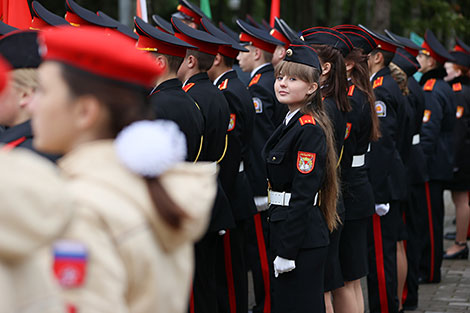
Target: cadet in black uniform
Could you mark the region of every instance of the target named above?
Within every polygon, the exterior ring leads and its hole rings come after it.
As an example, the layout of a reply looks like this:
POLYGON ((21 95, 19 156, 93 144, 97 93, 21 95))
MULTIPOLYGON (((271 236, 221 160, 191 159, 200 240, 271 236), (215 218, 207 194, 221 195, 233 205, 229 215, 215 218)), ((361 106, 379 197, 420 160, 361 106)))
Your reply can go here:
MULTIPOLYGON (((347 37, 337 31, 329 28, 319 27, 313 27, 302 32, 302 38, 317 51, 322 68, 322 73, 320 78, 321 86, 321 91, 324 105, 329 117, 333 124, 335 135, 336 152, 338 157, 338 167, 342 163, 343 151, 344 153, 343 145, 346 132, 346 113, 352 109, 347 98, 348 85, 345 65, 343 57, 349 53, 352 49, 352 44, 347 37)), ((331 291, 344 286, 339 259, 339 244, 342 227, 342 223, 330 235, 330 244, 328 250, 328 256, 325 271, 325 302, 327 312, 333 312, 331 297, 331 291)), ((337 207, 337 212, 341 220, 344 221, 345 210, 341 194, 340 194, 337 207)), ((351 163, 342 166, 349 168, 351 163)), ((352 158, 345 158, 350 161, 352 158)))
MULTIPOLYGON (((4 92, 0 106, 0 125, 8 127, 6 130, 0 133, 0 143, 6 145, 1 149, 9 149, 18 147, 28 149, 37 152, 33 147, 33 137, 31 125, 31 112, 29 106, 33 99, 38 86, 37 69, 41 61, 38 44, 37 31, 17 31, 0 38, 0 55, 8 62, 12 69, 10 73, 11 78, 4 92)), ((52 161, 56 160, 57 156, 38 153, 52 161)))
POLYGON ((253 132, 255 114, 250 95, 245 85, 238 79, 237 74, 232 68, 235 59, 239 52, 244 52, 248 51, 236 41, 215 26, 207 18, 201 18, 201 27, 214 36, 232 44, 228 46, 221 46, 212 66, 208 73, 210 80, 221 90, 229 105, 230 115, 230 120, 228 128, 228 142, 226 155, 221 163, 220 180, 229 200, 236 223, 236 227, 227 231, 223 238, 222 244, 218 246, 218 255, 219 259, 217 263, 218 273, 223 274, 217 276, 218 287, 219 312, 240 313, 248 311, 248 281, 245 252, 246 248, 245 231, 247 222, 252 220, 256 210, 251 189, 244 170, 244 165, 249 163, 248 157, 248 148, 253 132))
POLYGON ((380 123, 381 138, 377 141, 371 143, 371 150, 366 156, 367 165, 370 169, 369 176, 374 192, 376 207, 376 212, 373 216, 369 239, 369 262, 368 287, 370 313, 387 311, 393 313, 398 312, 397 281, 397 244, 401 239, 401 234, 405 231, 400 208, 400 201, 404 201, 406 194, 406 178, 405 168, 401 158, 403 144, 405 113, 405 100, 398 86, 391 76, 388 66, 393 57, 398 44, 387 38, 371 31, 360 25, 365 30, 373 37, 377 44, 376 48, 370 53, 368 62, 372 85, 376 98, 375 107, 380 123))
POLYGON ((456 122, 454 132, 454 145, 455 149, 454 162, 453 177, 452 181, 446 184, 446 189, 451 189, 453 201, 456 207, 456 235, 454 245, 447 249, 443 259, 455 259, 459 258, 468 259, 467 234, 469 226, 470 212, 470 200, 469 196, 470 186, 470 85, 469 87, 470 80, 469 76, 470 68, 470 52, 466 53, 458 51, 451 52, 451 53, 455 60, 453 63, 449 62, 445 62, 445 67, 448 74, 446 78, 454 93, 457 101, 456 116, 456 122))
POLYGON ((272 311, 276 313, 325 312, 323 272, 327 258, 329 238, 328 233, 336 227, 339 219, 336 213, 336 201, 338 189, 338 182, 336 173, 337 159, 334 144, 333 130, 322 104, 320 89, 320 63, 314 49, 301 42, 288 47, 285 60, 276 67, 276 78, 275 89, 278 100, 289 106, 289 111, 283 123, 277 128, 264 147, 263 154, 267 169, 270 186, 269 195, 269 244, 274 267, 274 277, 272 283, 272 311))
MULTIPOLYGON (((212 65, 220 45, 227 45, 229 44, 205 32, 191 28, 177 18, 172 18, 171 22, 175 30, 175 36, 198 48, 198 50, 188 49, 184 60, 177 73, 179 79, 184 82, 183 90, 194 99, 200 108, 204 118, 204 135, 203 146, 199 160, 220 163, 226 154, 227 144, 227 131, 229 124, 230 116, 228 103, 220 91, 209 79, 207 72, 212 65)), ((217 295, 215 266, 216 262, 216 248, 221 235, 225 234, 226 230, 235 226, 229 202, 219 182, 219 187, 209 227, 207 233, 195 246, 196 254, 196 268, 193 289, 193 295, 190 304, 190 312, 202 312, 206 313, 217 312, 217 295)))
POLYGON ((369 71, 367 61, 367 56, 376 46, 374 39, 366 32, 357 26, 353 25, 341 25, 333 28, 349 38, 354 47, 352 51, 345 57, 345 62, 349 84, 348 95, 352 110, 346 114, 347 125, 344 141, 344 150, 341 165, 341 178, 343 199, 345 208, 345 218, 340 239, 339 254, 342 274, 345 286, 333 291, 333 304, 336 313, 349 312, 364 312, 364 301, 360 279, 368 274, 367 228, 375 211, 373 190, 368 178, 368 170, 365 164, 365 156, 371 141, 376 141, 380 135, 378 118, 375 109, 375 97, 369 79, 369 71))
POLYGON ((433 283, 438 283, 441 279, 440 269, 443 255, 443 221, 444 215, 443 192, 444 183, 451 180, 453 175, 453 157, 454 151, 453 134, 456 117, 456 105, 452 88, 442 79, 447 75, 443 65, 447 61, 453 61, 453 57, 448 52, 438 41, 431 31, 427 30, 425 34, 425 40, 422 45, 423 49, 417 57, 421 67, 419 71, 423 74, 419 83, 423 87, 425 98, 425 107, 421 135, 421 141, 426 160, 430 180, 425 186, 428 213, 427 217, 428 223, 428 228, 423 255, 420 266, 420 270, 422 282, 433 283))
POLYGON ((241 30, 240 39, 241 43, 247 43, 246 48, 250 51, 240 53, 237 57, 241 69, 246 72, 251 72, 251 80, 248 87, 256 113, 253 136, 249 148, 249 157, 250 163, 245 168, 248 177, 253 191, 255 203, 259 212, 253 219, 253 225, 247 227, 247 232, 250 239, 248 244, 247 261, 249 267, 252 271, 253 276, 256 305, 253 310, 254 313, 263 312, 270 312, 270 275, 271 267, 269 263, 265 243, 267 239, 267 190, 266 171, 261 154, 262 148, 277 126, 281 123, 286 111, 285 107, 278 102, 274 93, 274 70, 271 63, 273 53, 278 45, 283 45, 283 43, 271 36, 268 32, 254 27, 240 20, 236 21, 241 30))
POLYGON ((412 75, 419 70, 420 66, 416 58, 421 48, 415 44, 408 38, 402 37, 385 30, 388 36, 392 39, 403 45, 404 49, 398 48, 392 61, 397 66, 403 71, 406 76, 406 94, 407 106, 410 110, 410 114, 408 118, 407 139, 410 139, 408 157, 405 161, 407 173, 407 189, 408 187, 407 199, 404 205, 404 217, 407 234, 406 247, 407 269, 406 282, 403 286, 399 286, 398 294, 400 303, 402 302, 404 309, 415 309, 418 304, 418 291, 419 265, 422 254, 423 243, 422 238, 425 233, 427 228, 426 221, 422 216, 427 216, 424 188, 424 184, 429 178, 423 150, 420 141, 420 135, 424 110, 424 95, 422 89, 412 75))
POLYGON ((137 49, 148 51, 154 54, 157 62, 166 68, 156 83, 156 87, 152 91, 149 96, 151 105, 158 119, 166 119, 174 121, 186 136, 187 150, 187 161, 197 161, 202 149, 204 126, 204 120, 202 114, 195 101, 187 94, 182 89, 182 84, 177 78, 177 72, 186 54, 187 49, 194 49, 195 47, 175 37, 160 31, 136 16, 135 21, 135 28, 139 38, 137 45, 137 49))

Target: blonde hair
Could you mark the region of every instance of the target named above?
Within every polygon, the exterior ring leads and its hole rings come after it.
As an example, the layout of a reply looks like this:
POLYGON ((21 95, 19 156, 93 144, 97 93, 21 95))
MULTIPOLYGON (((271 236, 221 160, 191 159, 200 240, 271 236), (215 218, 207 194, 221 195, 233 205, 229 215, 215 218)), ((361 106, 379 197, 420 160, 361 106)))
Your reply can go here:
POLYGON ((402 69, 392 62, 389 65, 389 66, 391 73, 392 78, 395 80, 399 87, 403 95, 406 96, 410 94, 407 84, 408 78, 406 74, 402 69))
POLYGON ((38 80, 37 69, 31 68, 23 68, 19 69, 16 69, 12 71, 11 77, 11 81, 14 87, 21 91, 27 91, 32 89, 34 92, 38 86, 38 80))
MULTIPOLYGON (((338 173, 336 168, 337 160, 337 156, 335 148, 335 142, 332 124, 324 109, 320 89, 319 87, 312 95, 306 95, 304 105, 300 110, 305 114, 311 115, 322 129, 325 135, 327 152, 326 158, 325 179, 323 184, 320 189, 320 208, 325 218, 329 230, 333 231, 337 226, 340 221, 336 208, 339 191, 338 173)), ((310 84, 315 83, 319 86, 320 70, 313 67, 298 63, 292 62, 282 61, 275 67, 275 74, 276 78, 280 74, 297 78, 310 84)))

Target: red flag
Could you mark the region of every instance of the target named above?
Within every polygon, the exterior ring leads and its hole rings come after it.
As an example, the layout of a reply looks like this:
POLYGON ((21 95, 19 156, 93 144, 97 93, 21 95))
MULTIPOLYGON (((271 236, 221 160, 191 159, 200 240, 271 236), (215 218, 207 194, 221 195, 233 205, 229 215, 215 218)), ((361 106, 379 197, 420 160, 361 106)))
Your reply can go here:
POLYGON ((271 5, 270 23, 271 27, 274 27, 275 19, 273 18, 277 17, 280 17, 280 0, 272 0, 271 5))
POLYGON ((27 0, 2 0, 2 8, 3 22, 8 24, 11 26, 21 29, 29 29, 30 25, 32 19, 29 6, 27 0))
POLYGON ((148 22, 147 5, 146 0, 136 0, 136 6, 137 4, 136 11, 136 15, 141 18, 146 22, 148 22))

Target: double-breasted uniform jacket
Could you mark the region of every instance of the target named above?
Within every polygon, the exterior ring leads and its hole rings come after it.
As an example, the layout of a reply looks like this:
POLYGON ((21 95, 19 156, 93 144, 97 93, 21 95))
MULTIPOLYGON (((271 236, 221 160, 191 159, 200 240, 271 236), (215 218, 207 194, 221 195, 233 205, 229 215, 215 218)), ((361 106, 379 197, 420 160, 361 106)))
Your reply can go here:
POLYGON ((5 152, 0 152, 0 197, 2 201, 0 208, 0 236, 1 240, 0 249, 0 313, 20 313, 24 312, 37 313, 47 312, 56 313, 66 313, 66 306, 61 296, 59 287, 51 273, 52 263, 51 248, 53 241, 60 237, 73 218, 74 203, 54 165, 45 159, 23 149, 5 152))
POLYGON ((185 135, 187 146, 187 161, 195 161, 199 153, 202 144, 204 128, 204 119, 200 110, 193 99, 182 90, 182 84, 178 79, 174 78, 161 83, 154 89, 149 97, 150 103, 158 119, 164 119, 174 121, 185 135))
MULTIPOLYGON (((346 123, 346 112, 340 111, 333 97, 325 97, 323 100, 323 104, 333 127, 335 143, 335 148, 338 159, 338 170, 340 174, 340 170, 339 165, 343 162, 342 159, 344 153, 344 149, 343 147, 347 124, 346 123)), ((337 212, 341 217, 345 211, 342 195, 340 195, 337 205, 337 212)), ((348 166, 346 163, 342 166, 346 167, 348 166)))
POLYGON ((449 85, 443 79, 446 73, 444 68, 437 68, 425 73, 420 80, 420 84, 423 88, 425 99, 425 108, 421 133, 421 141, 424 153, 426 157, 430 180, 448 181, 452 179, 453 175, 454 157, 454 133, 453 133, 456 120, 456 104, 453 91, 449 85))
POLYGON ((117 156, 111 139, 83 144, 62 158, 59 163, 68 188, 78 205, 75 215, 63 238, 54 245, 54 272, 63 288, 64 297, 69 305, 75 306, 77 312, 149 312, 186 312, 193 275, 194 261, 194 242, 202 236, 208 224, 211 208, 216 192, 216 168, 213 164, 201 163, 179 163, 158 177, 163 187, 176 204, 180 206, 188 216, 180 229, 171 228, 158 214, 150 195, 144 178, 131 172, 123 166, 117 156), (76 262, 70 264, 70 258, 76 262))
MULTIPOLYGON (((207 73, 203 72, 194 75, 188 79, 183 88, 196 102, 200 108, 204 118, 204 133, 203 146, 199 160, 202 161, 217 162, 224 157, 226 145, 226 136, 230 118, 229 107, 227 101, 220 91, 209 79, 207 73)), ((230 205, 226 195, 219 181, 217 196, 212 213, 211 222, 208 231, 215 232, 225 229, 231 228, 235 226, 234 218, 233 218, 230 205)))
POLYGON ((355 157, 362 160, 367 152, 369 147, 372 124, 370 108, 366 94, 350 82, 349 85, 348 96, 352 109, 351 111, 346 113, 347 124, 344 145, 343 159, 341 163, 341 180, 344 204, 345 204, 345 219, 348 220, 360 219, 372 216, 375 211, 373 190, 368 178, 368 170, 364 161, 364 164, 352 167, 353 159, 355 157))
POLYGON ((325 134, 312 116, 303 114, 299 111, 292 118, 287 125, 281 124, 268 140, 263 150, 263 156, 267 170, 268 178, 273 191, 292 193, 288 206, 271 205, 269 209, 269 246, 275 255, 294 261, 300 250, 327 246, 329 242, 329 233, 325 219, 318 205, 315 205, 315 198, 325 181, 325 168, 327 151, 325 134))
POLYGON ((250 165, 247 169, 247 173, 255 196, 266 196, 267 192, 266 170, 263 165, 263 160, 261 156, 261 152, 266 142, 276 128, 283 120, 287 111, 287 107, 278 102, 274 90, 274 70, 272 64, 267 64, 256 71, 250 82, 248 87, 256 113, 254 125, 254 130, 250 146, 250 165))
POLYGON ((394 200, 404 200, 406 196, 406 174, 404 165, 402 161, 400 148, 404 146, 402 142, 404 137, 405 125, 405 111, 404 109, 405 101, 400 89, 390 74, 390 68, 384 67, 375 74, 372 78, 373 89, 376 97, 375 107, 380 123, 381 137, 377 142, 372 142, 370 151, 366 156, 366 161, 369 168, 369 178, 374 191, 375 203, 387 203, 394 200))
POLYGON ((14 126, 7 129, 3 132, 0 132, 0 144, 5 144, 6 147, 13 148, 24 148, 32 151, 54 162, 60 157, 55 155, 46 154, 39 152, 33 148, 33 135, 31 125, 31 120, 22 123, 14 126))
POLYGON ((464 76, 460 76, 449 82, 454 92, 457 105, 456 108, 456 120, 454 132, 454 144, 455 148, 454 167, 454 182, 459 182, 457 183, 466 182, 464 184, 468 186, 470 185, 470 108, 470 78, 464 76))
POLYGON ((408 104, 412 111, 411 122, 411 126, 412 141, 409 155, 409 159, 406 165, 408 176, 408 184, 420 184, 428 181, 429 177, 426 165, 426 161, 422 147, 420 136, 425 106, 425 98, 422 89, 416 80, 412 77, 408 77, 408 88, 410 92, 406 97, 408 104))
POLYGON ((248 153, 248 148, 253 133, 253 129, 255 114, 250 95, 245 85, 239 79, 235 70, 230 70, 222 75, 215 83, 222 92, 229 105, 230 115, 230 120, 228 128, 228 145, 226 154, 221 163, 220 178, 225 192, 230 202, 232 213, 236 221, 240 221, 249 218, 256 213, 256 208, 253 199, 252 190, 245 172, 244 167, 249 164, 248 153))

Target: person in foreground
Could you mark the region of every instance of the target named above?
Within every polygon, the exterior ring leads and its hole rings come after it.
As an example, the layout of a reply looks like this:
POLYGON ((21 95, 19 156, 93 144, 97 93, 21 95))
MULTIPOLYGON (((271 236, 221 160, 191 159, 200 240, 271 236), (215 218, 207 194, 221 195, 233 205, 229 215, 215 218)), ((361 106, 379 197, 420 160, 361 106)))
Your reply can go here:
POLYGON ((321 98, 319 81, 321 68, 315 49, 298 42, 298 44, 292 44, 286 52, 286 58, 277 65, 275 72, 275 93, 279 102, 288 105, 289 111, 284 121, 275 131, 267 142, 263 150, 263 157, 266 163, 269 182, 269 244, 274 266, 274 276, 272 280, 272 312, 325 312, 323 276, 329 241, 329 232, 335 229, 339 220, 336 211, 338 188, 336 172, 337 157, 335 151, 332 126, 325 112, 321 98))
POLYGON ((53 247, 53 270, 61 287, 70 312, 163 312, 184 312, 187 307, 193 271, 193 244, 205 231, 216 189, 216 167, 211 165, 182 163, 186 156, 186 144, 184 136, 173 122, 145 120, 149 108, 145 99, 156 78, 162 70, 149 55, 136 49, 133 42, 113 30, 108 36, 100 29, 89 27, 71 28, 54 28, 39 35, 43 61, 39 69, 39 91, 32 105, 33 116, 34 146, 41 152, 65 154, 58 164, 69 190, 79 205, 73 220, 62 238, 53 247))

